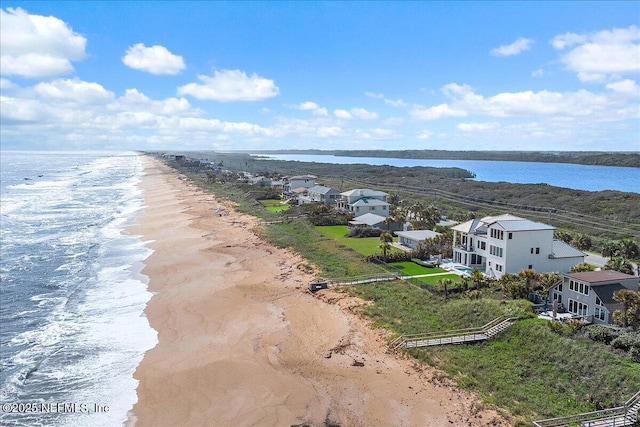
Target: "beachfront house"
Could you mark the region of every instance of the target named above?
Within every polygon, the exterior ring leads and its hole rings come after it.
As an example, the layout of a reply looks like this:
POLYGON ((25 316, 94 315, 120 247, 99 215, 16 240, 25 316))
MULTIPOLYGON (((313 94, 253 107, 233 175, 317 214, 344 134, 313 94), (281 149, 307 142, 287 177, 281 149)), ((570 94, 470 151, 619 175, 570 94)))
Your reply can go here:
POLYGON ((301 188, 308 189, 316 185, 315 182, 317 176, 309 175, 299 175, 301 176, 284 177, 283 193, 288 194, 292 193, 293 190, 301 188))
POLYGON ((398 238, 398 243, 412 250, 416 250, 419 244, 429 239, 436 237, 440 235, 440 233, 429 230, 411 230, 409 231, 399 231, 395 232, 398 238))
POLYGON ((614 300, 613 296, 614 292, 624 289, 628 289, 637 292, 639 287, 639 281, 638 277, 615 271, 598 271, 567 273, 563 274, 563 280, 549 289, 549 301, 555 301, 568 312, 578 316, 584 317, 590 322, 604 324, 612 323, 612 316, 615 311, 622 309, 622 304, 614 300))
POLYGON ((339 210, 347 211, 353 214, 355 218, 368 213, 375 214, 386 218, 389 214, 389 208, 390 204, 387 201, 388 194, 384 192, 367 189, 354 189, 341 193, 338 199, 336 205, 339 210))
POLYGON ((303 195, 299 196, 298 200, 299 204, 308 203, 321 203, 332 206, 335 206, 340 193, 338 190, 328 187, 316 185, 307 189, 303 195))
POLYGON ((572 266, 582 263, 586 254, 559 240, 553 239, 554 227, 508 214, 471 220, 452 227, 454 232, 453 243, 453 261, 482 271, 490 277, 498 279, 505 273, 517 273, 524 269, 532 269, 538 272, 568 272, 572 266))

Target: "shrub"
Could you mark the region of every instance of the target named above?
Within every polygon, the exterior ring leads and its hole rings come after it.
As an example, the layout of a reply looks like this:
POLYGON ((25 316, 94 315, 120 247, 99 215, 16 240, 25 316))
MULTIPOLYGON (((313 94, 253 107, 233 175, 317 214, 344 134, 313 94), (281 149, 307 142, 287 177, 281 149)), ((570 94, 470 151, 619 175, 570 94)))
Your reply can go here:
POLYGON ((640 337, 638 334, 626 333, 619 336, 611 341, 611 345, 615 348, 622 349, 628 351, 633 347, 640 349, 640 337))
POLYGON ((629 353, 628 353, 632 361, 637 362, 635 363, 640 363, 640 348, 636 347, 632 347, 629 351, 629 353))
POLYGON ((367 228, 361 227, 357 227, 349 229, 348 237, 360 238, 373 237, 379 237, 383 231, 379 229, 366 227, 367 228))
POLYGON ((599 325, 591 325, 585 329, 585 335, 590 339, 594 341, 602 342, 606 344, 610 344, 615 339, 619 337, 620 333, 619 331, 613 328, 605 326, 599 325))

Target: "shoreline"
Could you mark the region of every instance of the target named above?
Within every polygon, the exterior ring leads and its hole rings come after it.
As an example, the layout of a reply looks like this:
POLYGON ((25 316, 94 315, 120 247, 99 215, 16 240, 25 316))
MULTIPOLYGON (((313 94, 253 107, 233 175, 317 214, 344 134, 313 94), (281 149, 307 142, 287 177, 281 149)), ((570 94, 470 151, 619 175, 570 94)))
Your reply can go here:
POLYGON ((128 426, 272 425, 345 426, 429 425, 502 426, 510 425, 495 411, 484 409, 478 397, 455 387, 433 368, 384 353, 385 331, 371 329, 367 321, 356 314, 363 301, 331 289, 315 296, 305 290, 313 276, 300 267, 305 260, 287 250, 275 248, 250 231, 258 223, 255 218, 235 212, 231 206, 202 191, 171 168, 154 159, 143 157, 145 172, 140 185, 144 192, 145 208, 131 232, 141 236, 153 252, 146 261, 142 273, 149 278, 148 289, 153 295, 145 310, 150 325, 158 334, 158 344, 146 352, 135 373, 138 401, 129 414, 128 426), (215 215, 216 208, 225 208, 229 216, 215 215))

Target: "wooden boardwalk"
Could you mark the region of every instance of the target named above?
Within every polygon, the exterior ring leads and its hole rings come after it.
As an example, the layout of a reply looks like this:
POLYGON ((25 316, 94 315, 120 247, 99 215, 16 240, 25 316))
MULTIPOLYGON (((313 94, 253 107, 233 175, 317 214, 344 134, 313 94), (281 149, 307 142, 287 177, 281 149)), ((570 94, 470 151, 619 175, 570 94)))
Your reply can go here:
POLYGON ((441 345, 470 343, 487 340, 511 326, 515 322, 516 318, 511 318, 499 317, 481 327, 446 331, 442 331, 409 335, 402 335, 391 342, 387 347, 387 351, 395 351, 401 348, 414 348, 441 345))
POLYGON ((567 427, 571 426, 590 427, 617 427, 640 426, 640 390, 635 395, 628 400, 623 406, 597 411, 556 418, 534 421, 533 427, 567 427))

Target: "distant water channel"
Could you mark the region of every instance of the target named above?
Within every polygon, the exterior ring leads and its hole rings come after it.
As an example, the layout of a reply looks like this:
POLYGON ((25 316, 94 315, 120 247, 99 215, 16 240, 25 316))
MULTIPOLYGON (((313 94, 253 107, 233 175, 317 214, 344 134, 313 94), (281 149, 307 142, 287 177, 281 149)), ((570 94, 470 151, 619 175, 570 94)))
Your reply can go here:
POLYGON ((428 167, 456 167, 474 172, 477 181, 519 183, 526 184, 545 183, 553 186, 590 191, 615 190, 629 192, 640 193, 640 168, 554 163, 499 161, 466 160, 414 159, 383 158, 363 157, 347 157, 328 155, 311 155, 270 154, 267 158, 279 160, 340 164, 354 164, 387 165, 401 167, 423 166, 428 167))

